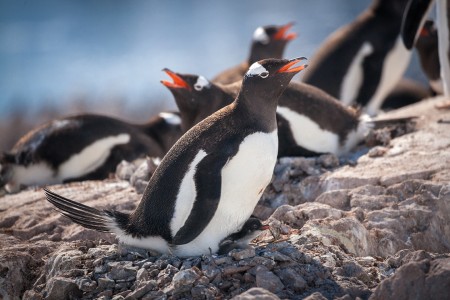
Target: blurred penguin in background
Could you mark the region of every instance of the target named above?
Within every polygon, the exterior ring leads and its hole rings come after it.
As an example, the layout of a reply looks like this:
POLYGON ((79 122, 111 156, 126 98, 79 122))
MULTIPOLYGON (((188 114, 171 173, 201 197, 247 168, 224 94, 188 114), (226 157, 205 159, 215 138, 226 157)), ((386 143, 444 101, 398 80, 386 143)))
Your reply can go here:
POLYGON ((401 39, 400 33, 403 15, 408 0, 374 0, 371 6, 362 13, 351 23, 342 27, 330 35, 310 61, 309 67, 303 77, 303 82, 316 86, 342 101, 346 105, 357 105, 362 106, 364 111, 372 116, 377 114, 385 98, 402 77, 410 61, 412 50, 406 48, 401 39))

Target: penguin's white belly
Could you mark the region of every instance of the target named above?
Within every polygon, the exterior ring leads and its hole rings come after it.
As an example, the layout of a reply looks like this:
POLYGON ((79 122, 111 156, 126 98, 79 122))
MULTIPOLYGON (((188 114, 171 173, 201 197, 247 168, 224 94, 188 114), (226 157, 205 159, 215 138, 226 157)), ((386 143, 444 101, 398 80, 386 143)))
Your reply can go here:
POLYGON ((276 162, 278 149, 278 143, 277 130, 270 133, 257 132, 250 135, 245 138, 240 145, 238 151, 234 157, 226 163, 221 172, 222 177, 221 194, 219 204, 213 217, 201 234, 188 244, 176 246, 174 253, 180 256, 187 256, 204 254, 208 254, 210 250, 215 253, 218 249, 219 242, 229 235, 239 230, 243 224, 251 215, 266 186, 270 183, 276 162))
POLYGON ((412 55, 412 51, 407 50, 403 43, 400 36, 399 36, 394 46, 387 55, 383 63, 381 78, 375 93, 366 105, 366 113, 371 116, 378 114, 380 108, 385 98, 397 84, 403 75, 408 65, 412 55))
POLYGON ((104 163, 110 154, 112 149, 117 145, 129 143, 131 135, 123 133, 116 136, 112 136, 101 139, 84 148, 80 153, 75 154, 72 156, 58 168, 58 176, 61 180, 79 177, 95 170, 104 163))
POLYGON ((345 105, 349 105, 353 104, 357 97, 363 82, 364 75, 363 70, 363 64, 366 57, 372 54, 374 50, 372 45, 368 42, 364 42, 352 61, 343 79, 342 84, 340 91, 340 99, 345 105))
POLYGON ((323 129, 315 122, 306 116, 298 113, 286 107, 278 106, 277 111, 280 115, 288 121, 296 144, 311 151, 321 153, 329 153, 338 154, 340 142, 339 137, 336 133, 323 129))

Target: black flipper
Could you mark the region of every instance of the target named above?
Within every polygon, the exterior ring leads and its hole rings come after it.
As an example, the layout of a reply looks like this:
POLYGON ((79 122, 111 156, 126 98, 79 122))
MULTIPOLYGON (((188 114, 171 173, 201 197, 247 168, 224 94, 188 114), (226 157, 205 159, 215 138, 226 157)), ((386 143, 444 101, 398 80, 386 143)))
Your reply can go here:
POLYGON ((431 5, 435 1, 429 0, 410 0, 407 5, 403 17, 401 31, 402 39, 405 46, 408 50, 413 48, 416 41, 419 33, 424 24, 426 15, 431 5))
POLYGON ((86 228, 92 229, 103 232, 110 232, 111 228, 110 224, 115 223, 114 212, 103 211, 90 207, 61 196, 45 188, 44 189, 47 200, 55 206, 59 210, 61 214, 69 218, 76 223, 86 228))
POLYGON ((181 227, 172 240, 172 244, 177 245, 187 244, 197 237, 204 229, 213 217, 219 204, 221 192, 221 182, 222 178, 221 173, 223 167, 230 157, 230 153, 225 153, 222 151, 212 153, 204 157, 198 165, 194 178, 197 195, 190 214, 183 226, 181 227))

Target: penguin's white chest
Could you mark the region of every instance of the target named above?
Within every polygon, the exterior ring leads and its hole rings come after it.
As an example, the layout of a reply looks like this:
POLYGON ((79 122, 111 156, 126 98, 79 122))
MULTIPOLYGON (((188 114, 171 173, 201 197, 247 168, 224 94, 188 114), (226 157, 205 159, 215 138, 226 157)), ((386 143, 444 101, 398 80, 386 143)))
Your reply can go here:
POLYGON ((336 133, 323 129, 318 124, 308 117, 286 107, 278 106, 277 111, 280 115, 288 121, 294 139, 296 144, 310 151, 321 153, 329 152, 330 153, 337 154, 339 149, 339 143, 340 145, 339 137, 336 133))
POLYGON ((277 130, 270 133, 257 132, 248 136, 242 141, 236 154, 226 163, 221 172, 222 177, 221 182, 221 195, 217 209, 213 217, 201 234, 188 244, 177 246, 174 253, 181 256, 186 256, 204 254, 210 251, 216 252, 220 241, 229 235, 239 230, 243 224, 251 215, 266 186, 270 183, 276 162, 278 149, 278 143, 277 130))

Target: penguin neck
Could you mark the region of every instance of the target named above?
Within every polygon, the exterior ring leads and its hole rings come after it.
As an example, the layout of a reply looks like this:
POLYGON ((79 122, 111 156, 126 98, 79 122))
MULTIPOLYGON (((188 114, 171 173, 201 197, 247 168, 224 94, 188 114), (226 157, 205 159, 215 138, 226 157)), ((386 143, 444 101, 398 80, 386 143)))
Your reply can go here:
POLYGON ((277 128, 276 115, 276 110, 278 102, 278 98, 274 99, 266 96, 254 97, 249 98, 241 91, 237 97, 235 102, 236 109, 240 110, 243 115, 242 117, 254 122, 260 126, 264 132, 271 132, 277 128))

